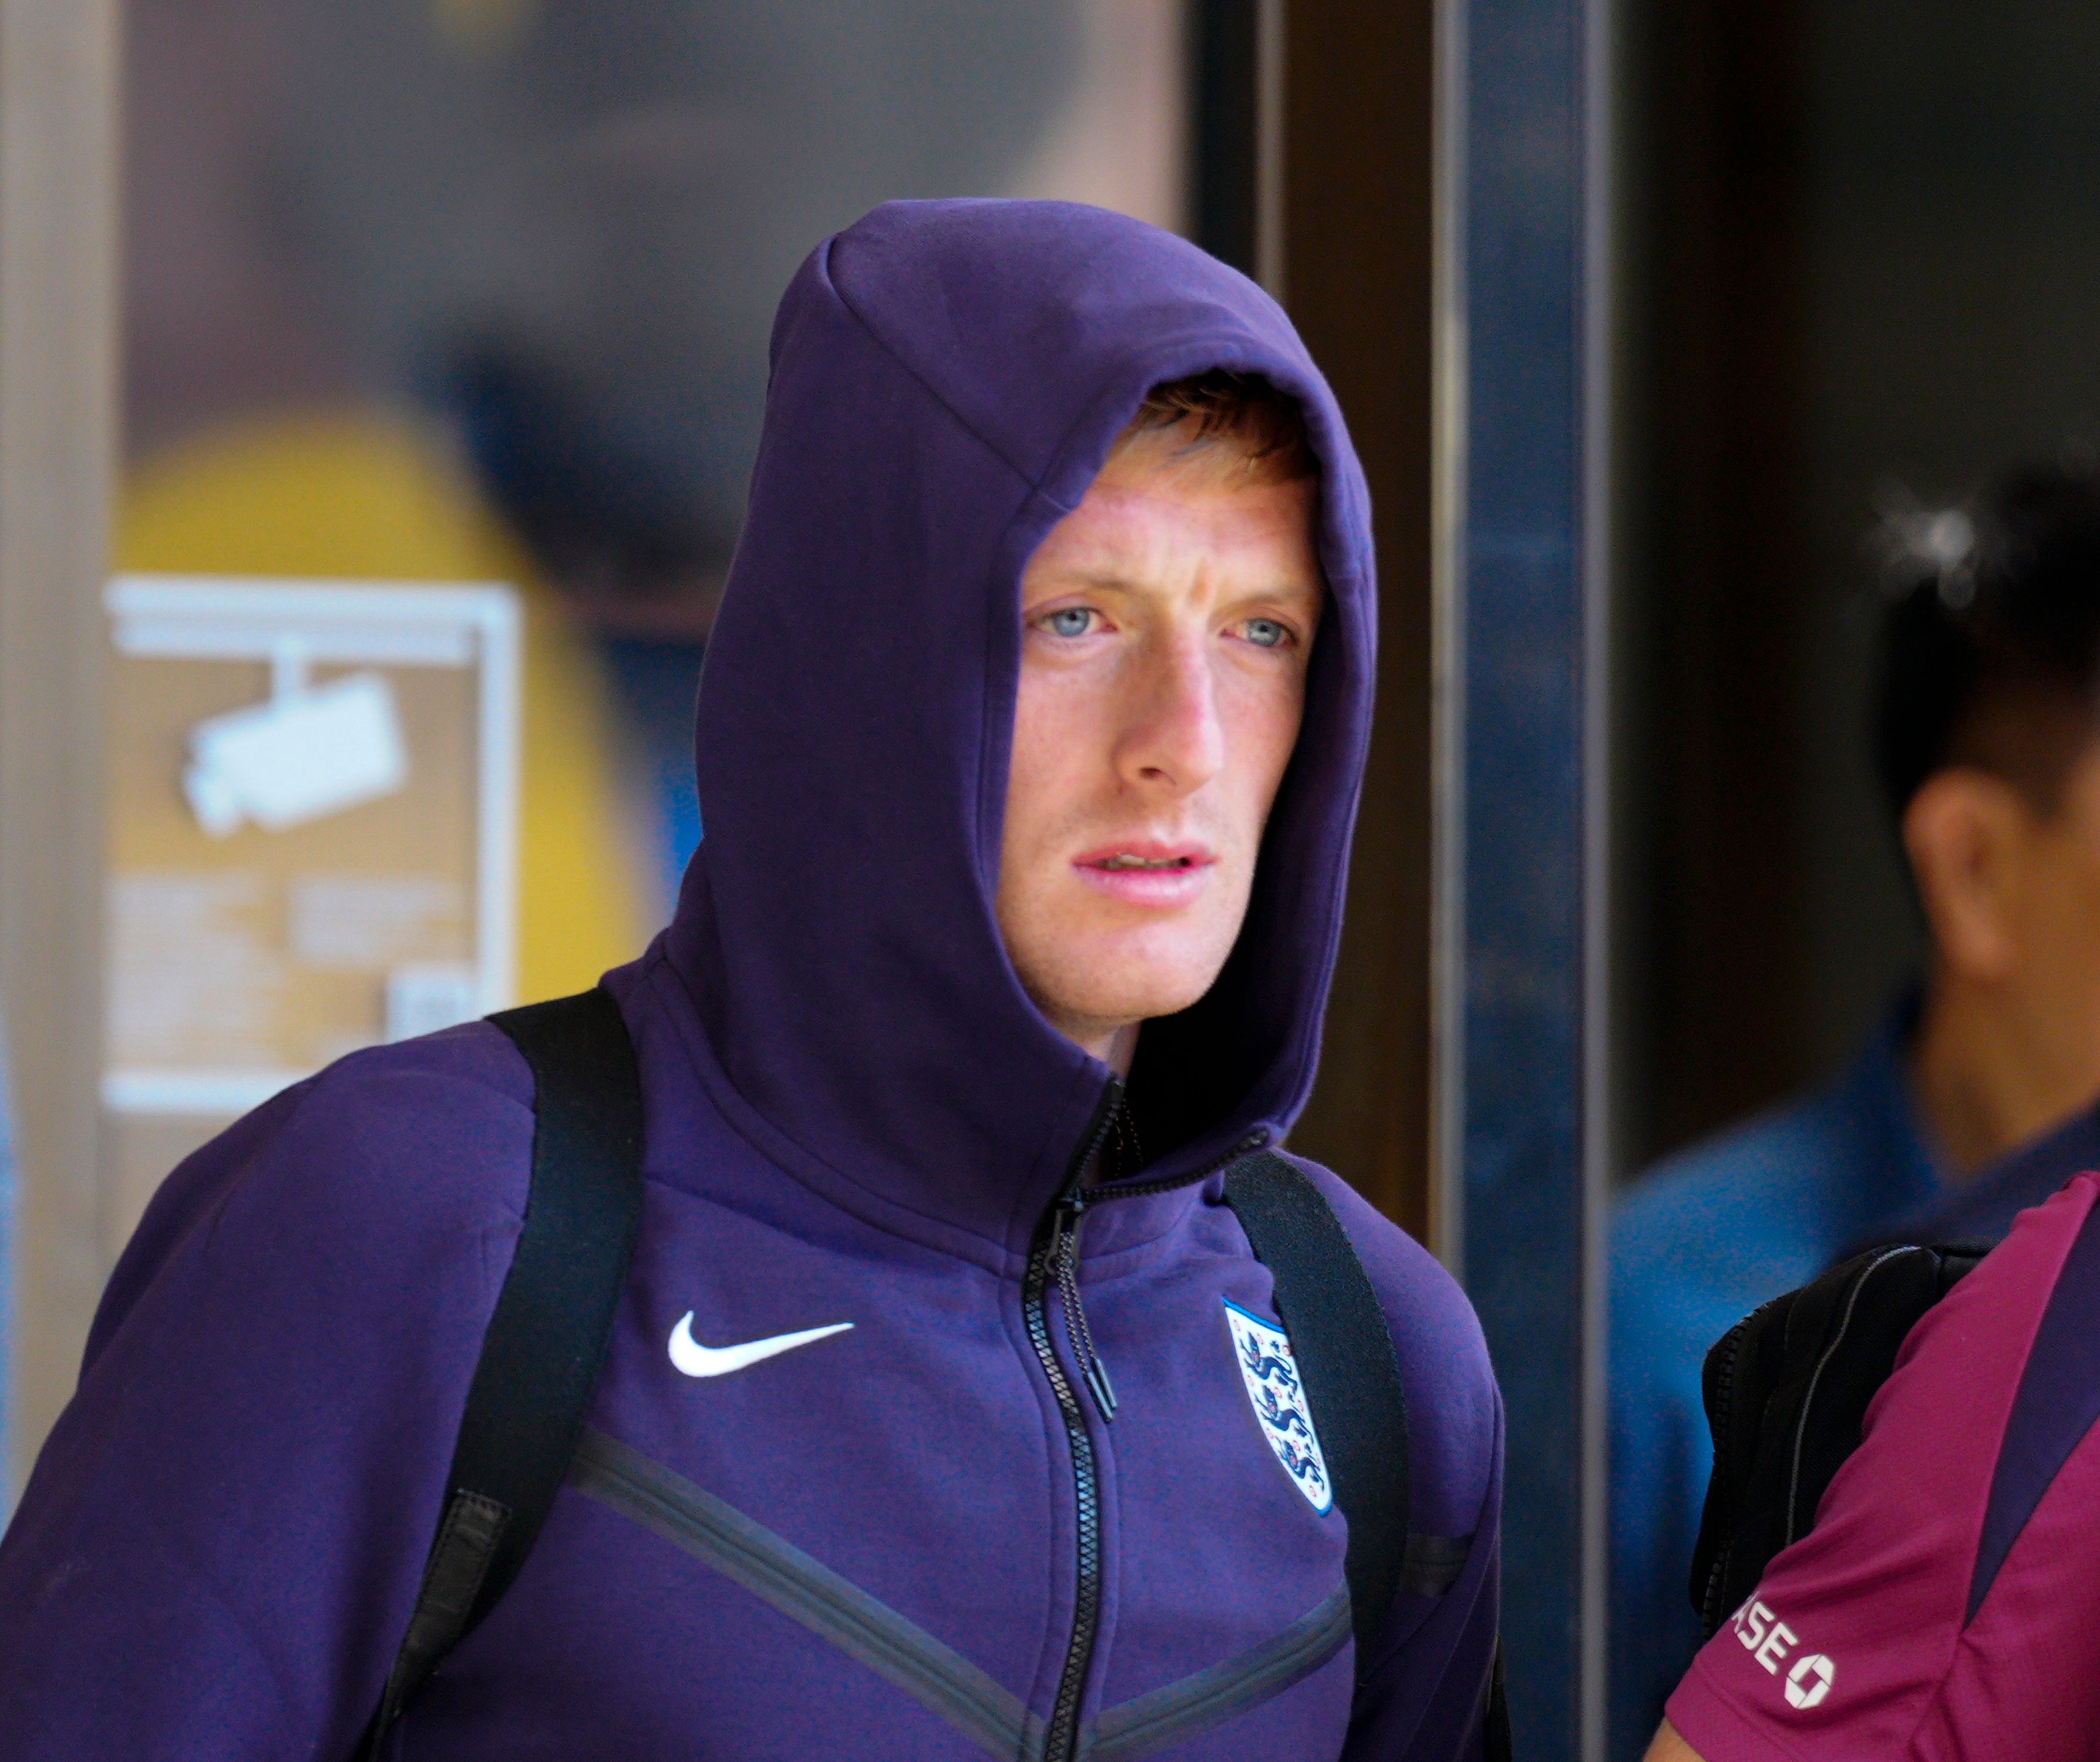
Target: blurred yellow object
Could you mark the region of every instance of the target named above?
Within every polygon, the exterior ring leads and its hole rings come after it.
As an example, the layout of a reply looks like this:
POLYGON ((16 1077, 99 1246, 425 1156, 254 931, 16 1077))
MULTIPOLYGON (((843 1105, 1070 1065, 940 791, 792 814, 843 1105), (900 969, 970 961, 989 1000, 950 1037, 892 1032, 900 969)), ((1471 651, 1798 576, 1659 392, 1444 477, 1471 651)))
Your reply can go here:
POLYGON ((433 0, 432 26, 439 40, 459 54, 477 57, 514 49, 536 24, 540 8, 536 0, 433 0))
POLYGON ((211 574, 510 582, 520 587, 527 609, 519 863, 519 1002, 585 989, 607 969, 638 954, 644 938, 642 892, 621 815, 608 705, 602 678, 588 651, 568 638, 550 594, 535 582, 530 562, 447 452, 408 417, 354 413, 264 417, 216 429, 162 451, 132 473, 120 507, 114 554, 119 570, 211 574))

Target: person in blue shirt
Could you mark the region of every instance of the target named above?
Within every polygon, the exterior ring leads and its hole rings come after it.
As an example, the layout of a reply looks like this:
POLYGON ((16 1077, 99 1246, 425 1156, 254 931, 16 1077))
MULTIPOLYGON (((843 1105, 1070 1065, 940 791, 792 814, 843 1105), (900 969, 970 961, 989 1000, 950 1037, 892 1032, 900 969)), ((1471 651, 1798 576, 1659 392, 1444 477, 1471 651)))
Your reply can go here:
POLYGON ((1834 1083, 1674 1155, 1631 1188, 1618 1208, 1611 1243, 1612 1751, 1638 1758, 1702 1636, 1688 1595, 1689 1566, 1711 1460, 1700 1382, 1705 1351, 1759 1303, 1811 1279, 1849 1248, 1925 1223, 1934 1240, 1998 1218, 2014 1197, 2060 1184, 2100 1142, 2100 485, 2092 471, 2056 466, 2013 473, 1976 507, 1917 514, 1892 522, 1875 726, 1876 757, 1929 932, 1925 978, 1895 1005, 1851 1067, 1834 1083))

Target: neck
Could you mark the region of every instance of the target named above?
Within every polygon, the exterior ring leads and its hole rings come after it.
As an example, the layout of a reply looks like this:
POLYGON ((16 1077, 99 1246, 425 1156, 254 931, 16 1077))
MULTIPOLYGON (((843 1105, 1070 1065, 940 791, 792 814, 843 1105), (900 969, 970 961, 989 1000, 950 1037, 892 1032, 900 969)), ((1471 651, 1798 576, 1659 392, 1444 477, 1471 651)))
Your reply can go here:
POLYGON ((1088 1046, 1088 1049, 1116 1072, 1118 1076, 1127 1079, 1131 1071, 1141 1023, 1132 1022, 1115 1028, 1099 1044, 1088 1046))
POLYGON ((1120 1077, 1127 1078, 1131 1071, 1141 1022, 1115 1024, 1060 1018, 1052 1014, 1052 1026, 1086 1052, 1111 1068, 1120 1077))
POLYGON ((2012 988, 1943 974, 1935 976, 1927 996, 1908 1065, 1918 1102, 1954 1174, 1963 1178, 2066 1118, 2093 1099, 2093 1075, 2085 1061, 2054 1056, 2062 1036, 2047 1032, 2012 988))

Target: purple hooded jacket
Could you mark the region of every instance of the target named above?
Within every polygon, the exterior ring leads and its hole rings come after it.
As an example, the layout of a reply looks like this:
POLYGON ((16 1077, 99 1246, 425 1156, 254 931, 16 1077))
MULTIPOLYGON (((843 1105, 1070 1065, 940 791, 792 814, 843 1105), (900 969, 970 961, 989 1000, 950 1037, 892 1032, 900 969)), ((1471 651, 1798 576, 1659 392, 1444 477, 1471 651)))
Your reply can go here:
MULTIPOLYGON (((1402 1759, 1477 1756, 1496 1618, 1501 1408, 1471 1310, 1434 1261, 1323 1169, 1309 1168, 1352 1235, 1389 1319, 1409 1401, 1413 1479, 1410 1561, 1360 1690, 1343 1569, 1346 1519, 1305 1492, 1258 1414, 1228 1307, 1273 1321, 1271 1280, 1220 1195, 1222 1164, 1288 1128, 1312 1084, 1372 704, 1374 582, 1365 488, 1333 399, 1280 310, 1244 279, 1175 237, 1103 211, 1042 202, 888 205, 816 250, 783 300, 748 519, 706 666, 697 733, 706 832, 668 932, 607 981, 638 1044, 646 1122, 641 1234, 581 1460, 516 1583, 411 1707, 388 1743, 398 1759, 911 1758, 1402 1759), (1130 1086, 1147 1191, 1094 1187, 1079 1230, 1079 1289, 1121 1402, 1113 1422, 1052 1384, 1075 1368, 1061 1297, 1023 1298, 1029 1251, 1110 1091, 1111 1073, 1046 1026, 1004 956, 992 907, 1020 651, 1017 584, 1033 548, 1082 495, 1149 386, 1220 365, 1260 372, 1301 400, 1322 470, 1321 550, 1330 589, 1299 745, 1271 819, 1245 933, 1211 995, 1145 1031, 1130 1086), (728 1371, 700 1350, 852 1324, 728 1371)), ((479 1023, 349 1058, 243 1119, 169 1178, 112 1278, 82 1371, 0 1552, 0 1762, 347 1758, 371 1716, 416 1594, 479 1346, 520 1229, 532 1129, 531 1077, 507 1039, 479 1023)))

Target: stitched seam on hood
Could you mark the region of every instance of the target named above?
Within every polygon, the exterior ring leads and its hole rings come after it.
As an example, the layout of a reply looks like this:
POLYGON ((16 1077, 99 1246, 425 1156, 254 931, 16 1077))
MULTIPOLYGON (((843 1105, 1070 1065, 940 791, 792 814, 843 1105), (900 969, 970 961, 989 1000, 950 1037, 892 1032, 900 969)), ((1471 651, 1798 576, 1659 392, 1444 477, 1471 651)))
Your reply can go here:
MULTIPOLYGON (((794 1183, 796 1190, 865 1227, 904 1239, 924 1252, 962 1261, 995 1278, 1017 1283, 1026 1274, 1027 1254, 1008 1248, 998 1239, 876 1191, 792 1138, 737 1089, 734 1080, 717 1062, 713 1070, 737 1103, 809 1164, 872 1203, 876 1212, 891 1210, 992 1249, 999 1262, 960 1253, 954 1246, 902 1230, 878 1215, 849 1206, 799 1176, 773 1149, 761 1142, 722 1104, 715 1093, 712 1078, 695 1062, 695 1077, 713 1115, 767 1169, 794 1183)), ((1097 1255, 1083 1256, 1082 1265, 1092 1274, 1104 1268, 1109 1279, 1134 1277, 1145 1264, 1132 1259, 1156 1250, 1186 1224, 1190 1212, 1214 1184, 1214 1180, 1190 1185, 1190 1202, 1177 1218, 1151 1234, 1097 1255)), ((645 1177, 669 1191, 756 1218, 719 1192, 702 1190, 645 1171, 645 1177)), ((655 953, 645 958, 645 967, 661 962, 674 983, 683 983, 675 964, 655 953)), ((682 1057, 693 1058, 683 1040, 687 1029, 673 1021, 671 1025, 682 1057)), ((671 1013, 651 986, 651 1006, 671 1013)), ((704 1036, 704 1029, 695 1021, 691 1031, 704 1036)))
MULTIPOLYGON (((876 1215, 849 1208, 797 1176, 774 1150, 757 1140, 716 1093, 717 1080, 739 1107, 778 1137, 800 1158, 867 1199, 876 1212, 893 1211, 947 1234, 984 1244, 997 1258, 997 1265, 987 1261, 972 1261, 994 1276, 1017 1281, 1025 1274, 1026 1257, 992 1236, 911 1205, 870 1187, 795 1138, 743 1093, 709 1044, 708 1062, 698 1060, 686 1041, 688 1031, 651 984, 651 1004, 671 1018, 670 1026, 710 1106, 726 1128, 742 1140, 767 1167, 776 1170, 820 1201, 839 1209, 867 1227, 912 1240, 933 1252, 968 1260, 951 1247, 911 1236, 876 1215)), ((706 1044, 708 1032, 676 963, 654 947, 642 960, 645 977, 651 978, 660 967, 677 987, 694 1014, 689 1029, 706 1044)))
POLYGON ((1038 483, 967 417, 888 341, 850 298, 832 271, 832 254, 840 235, 835 234, 823 242, 821 262, 824 285, 842 311, 849 316, 861 332, 964 431, 973 438, 1030 490, 1040 493, 1038 483))
MULTIPOLYGON (((702 1094, 714 1117, 770 1171, 779 1173, 818 1203, 841 1212, 860 1225, 907 1240, 925 1252, 963 1261, 995 1278, 1015 1283, 1026 1275, 1027 1256, 986 1234, 876 1191, 801 1143, 744 1096, 719 1060, 712 1060, 712 1074, 696 1060, 685 1041, 689 1031, 705 1039, 705 1028, 697 1019, 682 1024, 651 983, 646 983, 650 1006, 664 1013, 679 1051, 692 1066, 702 1094), (878 1215, 854 1208, 801 1177, 769 1146, 758 1141, 717 1096, 717 1078, 741 1109, 761 1123, 797 1156, 870 1201, 876 1211, 893 1211, 992 1249, 999 1262, 959 1253, 954 1246, 902 1230, 878 1215)), ((1089 1282, 1096 1276, 1111 1280, 1136 1276, 1146 1263, 1140 1259, 1185 1228, 1195 1207, 1215 1190, 1221 1171, 1185 1188, 1189 1200, 1176 1218, 1149 1235, 1081 1259, 1089 1282)), ((751 1217, 721 1193, 699 1190, 645 1170, 645 1179, 677 1194, 751 1217)), ((677 964, 653 947, 639 962, 646 982, 660 965, 690 1003, 677 964)))

